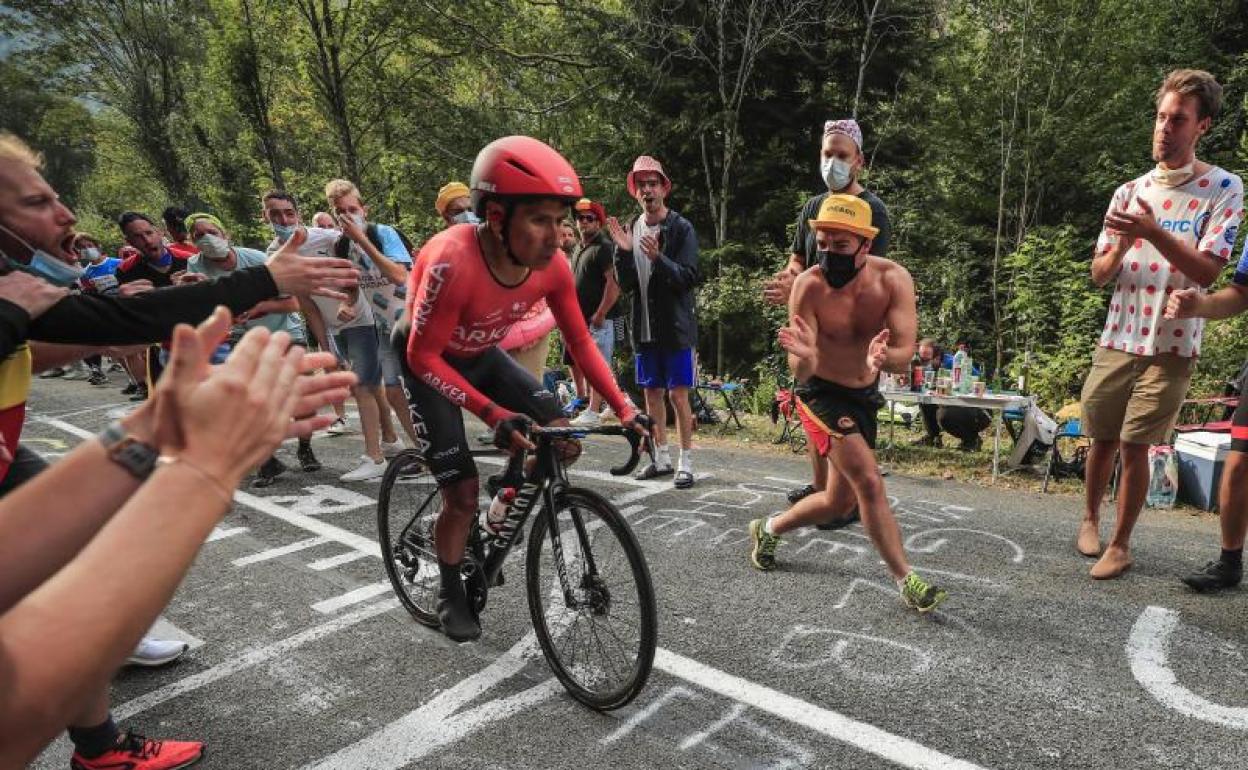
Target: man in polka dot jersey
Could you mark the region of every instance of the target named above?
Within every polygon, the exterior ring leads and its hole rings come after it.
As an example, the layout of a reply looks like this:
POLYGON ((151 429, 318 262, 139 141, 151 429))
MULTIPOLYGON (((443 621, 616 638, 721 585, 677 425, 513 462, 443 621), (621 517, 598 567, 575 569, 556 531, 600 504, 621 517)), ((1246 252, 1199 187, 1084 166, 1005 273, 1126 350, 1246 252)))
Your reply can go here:
POLYGON ((1202 294, 1228 262, 1244 207, 1241 178, 1195 158, 1196 147, 1220 108, 1223 89, 1209 73, 1195 69, 1171 71, 1158 91, 1152 150, 1157 167, 1118 188, 1110 204, 1091 267, 1092 280, 1100 287, 1111 283, 1114 289, 1106 321, 1082 394, 1083 430, 1093 441, 1087 464, 1085 510, 1075 545, 1081 554, 1099 558, 1089 573, 1095 579, 1116 578, 1132 566, 1128 541, 1144 502, 1149 482, 1148 447, 1165 442, 1176 421, 1199 352, 1203 319, 1163 317, 1170 293, 1191 288, 1202 294), (1099 528, 1099 507, 1119 451, 1122 465, 1116 520, 1109 544, 1102 550, 1099 528))

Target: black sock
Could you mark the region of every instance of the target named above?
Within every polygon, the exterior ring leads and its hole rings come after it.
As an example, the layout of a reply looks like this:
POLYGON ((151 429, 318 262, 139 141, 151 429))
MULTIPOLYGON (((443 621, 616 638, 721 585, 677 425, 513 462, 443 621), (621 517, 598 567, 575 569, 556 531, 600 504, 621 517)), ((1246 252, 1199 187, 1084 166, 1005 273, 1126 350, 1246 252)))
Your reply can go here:
POLYGON ((300 438, 298 441, 298 448, 300 451, 305 450, 311 450, 311 438, 300 438))
POLYGON ((461 574, 461 563, 449 564, 439 559, 439 565, 442 587, 446 589, 451 593, 462 594, 463 590, 463 586, 461 574))
POLYGON ((107 719, 101 724, 90 727, 68 727, 68 734, 78 753, 88 759, 99 757, 116 745, 120 736, 120 732, 110 713, 107 719))
POLYGON ((1228 566, 1235 568, 1242 568, 1243 547, 1234 550, 1222 549, 1221 554, 1221 561, 1228 566))

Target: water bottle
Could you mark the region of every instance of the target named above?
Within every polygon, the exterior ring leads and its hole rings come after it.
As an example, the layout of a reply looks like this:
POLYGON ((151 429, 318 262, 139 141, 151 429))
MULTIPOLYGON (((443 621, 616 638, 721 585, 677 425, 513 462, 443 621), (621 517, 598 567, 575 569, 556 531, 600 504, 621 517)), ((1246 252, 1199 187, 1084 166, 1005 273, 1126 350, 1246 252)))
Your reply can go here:
POLYGON ((961 394, 965 394, 969 393, 973 390, 974 376, 973 377, 974 367, 973 360, 968 350, 963 352, 964 357, 963 362, 963 373, 961 385, 957 392, 961 394))
POLYGON ((497 536, 501 529, 516 495, 516 489, 512 487, 503 487, 498 492, 491 503, 486 516, 486 528, 493 534, 497 536))
POLYGON ((952 365, 952 371, 951 390, 955 393, 962 393, 965 382, 969 379, 967 369, 967 365, 968 355, 963 349, 959 349, 953 358, 952 365))
POLYGON ((912 358, 910 368, 910 390, 913 392, 922 392, 925 380, 923 366, 921 359, 917 351, 916 351, 912 358))
POLYGON ((1173 508, 1177 494, 1177 461, 1171 447, 1162 445, 1150 447, 1149 454, 1150 476, 1146 504, 1152 508, 1173 508))
POLYGON ((930 391, 934 385, 937 375, 933 365, 929 363, 929 365, 923 370, 922 387, 922 391, 930 391))

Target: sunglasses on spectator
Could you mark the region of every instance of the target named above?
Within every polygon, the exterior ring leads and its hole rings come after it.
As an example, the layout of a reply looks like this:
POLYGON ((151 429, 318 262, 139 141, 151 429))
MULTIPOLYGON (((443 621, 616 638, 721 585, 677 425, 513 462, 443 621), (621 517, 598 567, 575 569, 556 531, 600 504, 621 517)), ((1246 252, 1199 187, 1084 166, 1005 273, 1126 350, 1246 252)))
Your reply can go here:
POLYGON ((597 217, 592 214, 578 214, 576 218, 578 222, 597 222, 597 217))

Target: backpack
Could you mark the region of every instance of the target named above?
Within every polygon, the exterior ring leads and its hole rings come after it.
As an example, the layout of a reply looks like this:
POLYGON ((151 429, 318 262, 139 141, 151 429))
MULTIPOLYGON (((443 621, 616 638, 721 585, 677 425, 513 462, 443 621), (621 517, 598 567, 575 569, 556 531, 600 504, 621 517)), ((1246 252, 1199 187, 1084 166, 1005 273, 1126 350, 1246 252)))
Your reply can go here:
MULTIPOLYGON (((352 240, 344 234, 335 242, 334 253, 337 258, 344 259, 348 258, 352 240)), ((367 223, 365 231, 366 237, 376 247, 378 251, 384 253, 377 223, 367 223)), ((401 242, 414 261, 417 255, 412 243, 404 233, 396 227, 391 226, 398 236, 401 242)))

